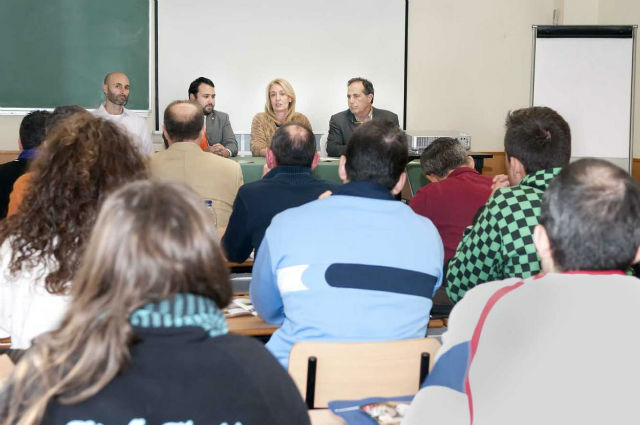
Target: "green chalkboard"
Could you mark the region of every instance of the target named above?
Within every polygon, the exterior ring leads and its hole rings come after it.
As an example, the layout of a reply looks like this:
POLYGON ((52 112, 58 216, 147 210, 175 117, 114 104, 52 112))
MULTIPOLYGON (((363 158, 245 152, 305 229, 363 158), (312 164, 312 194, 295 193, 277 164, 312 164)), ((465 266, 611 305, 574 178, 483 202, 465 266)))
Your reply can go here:
POLYGON ((110 71, 122 71, 128 75, 131 85, 131 92, 127 108, 138 110, 149 110, 149 0, 0 0, 0 108, 50 108, 61 105, 76 104, 89 108, 96 108, 103 99, 102 85, 104 77, 110 71))

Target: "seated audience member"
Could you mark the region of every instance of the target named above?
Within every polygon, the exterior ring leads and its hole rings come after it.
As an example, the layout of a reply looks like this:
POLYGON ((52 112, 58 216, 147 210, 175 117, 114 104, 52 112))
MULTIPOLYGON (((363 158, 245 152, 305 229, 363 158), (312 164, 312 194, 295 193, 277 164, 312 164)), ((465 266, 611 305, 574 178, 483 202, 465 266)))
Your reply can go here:
POLYGON ((534 240, 545 274, 523 280, 514 278, 484 284, 472 289, 453 309, 433 371, 429 374, 424 387, 416 396, 403 424, 540 424, 545 423, 570 424, 637 423, 640 419, 637 410, 636 384, 640 378, 640 343, 635 336, 640 318, 640 286, 637 279, 622 272, 640 259, 640 187, 625 171, 603 160, 584 159, 567 166, 550 185, 544 195, 539 225, 535 227, 534 240), (611 320, 598 320, 598 312, 603 310, 603 294, 616 294, 616 301, 610 313, 611 320), (593 344, 601 334, 611 343, 596 353, 593 344))
POLYGON ((453 258, 449 261, 446 277, 447 294, 454 303, 463 297, 467 290, 481 283, 511 277, 526 278, 540 272, 540 263, 533 244, 533 230, 538 222, 542 196, 549 183, 569 161, 571 152, 571 138, 569 125, 558 113, 548 107, 532 107, 517 110, 508 114, 506 121, 505 147, 508 178, 498 179, 494 187, 502 186, 491 196, 472 226, 466 232, 453 258))
POLYGON ((384 120, 388 120, 393 122, 398 126, 400 125, 396 114, 386 110, 373 108, 374 92, 373 84, 369 81, 363 78, 358 77, 349 80, 347 97, 348 103, 348 109, 339 113, 335 114, 330 118, 329 129, 326 148, 328 156, 337 157, 344 155, 348 141, 357 127, 361 124, 374 118, 384 120))
POLYGON ((492 179, 481 175, 475 170, 473 158, 468 155, 464 147, 456 139, 443 137, 435 140, 423 151, 420 160, 422 170, 431 183, 421 188, 411 199, 409 204, 415 212, 430 219, 438 230, 442 238, 445 252, 444 259, 445 263, 453 256, 460 241, 465 228, 470 225, 474 216, 479 208, 484 205, 491 193, 492 179))
POLYGON ((30 113, 25 116, 20 124, 19 133, 18 144, 20 151, 18 158, 10 162, 0 165, 0 219, 4 218, 7 214, 7 210, 9 202, 9 196, 12 190, 14 182, 22 175, 26 172, 28 165, 35 156, 37 147, 41 144, 45 136, 45 122, 50 113, 46 111, 37 110, 30 113))
POLYGON ((197 102, 183 101, 176 101, 167 106, 164 113, 164 120, 163 133, 169 145, 168 149, 152 156, 149 163, 152 178, 184 183, 196 192, 204 200, 211 200, 216 215, 218 228, 225 228, 227 224, 238 189, 243 184, 243 177, 240 165, 234 161, 202 151, 199 144, 204 134, 202 107, 197 102))
POLYGON ((128 101, 130 90, 130 83, 128 78, 123 72, 111 72, 105 76, 103 86, 103 91, 105 95, 105 103, 101 105, 95 112, 96 116, 115 122, 123 128, 128 134, 135 146, 140 150, 141 154, 149 156, 153 154, 154 150, 148 126, 146 120, 124 107, 128 101))
MULTIPOLYGON (((7 210, 7 216, 10 216, 16 213, 27 191, 33 172, 27 171, 15 180, 9 196, 9 202, 7 210)), ((88 116, 91 114, 86 110, 78 105, 57 106, 54 110, 47 118, 45 124, 45 135, 52 131, 55 126, 63 120, 73 114, 84 114, 88 116)))
POLYGON ((8 217, 0 223, 0 332, 10 334, 13 349, 24 349, 30 346, 32 338, 57 326, 67 306, 70 282, 76 271, 99 206, 106 195, 125 183, 146 176, 144 161, 125 134, 114 124, 87 114, 73 114, 57 124, 47 135, 32 166, 32 177, 24 199, 15 215, 8 217))
POLYGON ((16 366, 0 397, 0 415, 4 423, 39 424, 257 424, 309 424, 307 410, 292 380, 260 343, 248 337, 228 334, 226 322, 220 309, 228 304, 232 295, 227 268, 217 242, 217 232, 202 202, 187 188, 178 184, 142 181, 128 185, 106 200, 98 218, 81 267, 72 285, 72 301, 58 328, 39 337, 33 347, 16 366))
POLYGON ((199 77, 191 83, 188 90, 189 100, 197 101, 203 108, 205 127, 205 136, 200 143, 202 149, 224 157, 236 156, 238 149, 234 133, 231 126, 228 114, 214 109, 216 100, 215 86, 210 79, 203 77, 199 77))
POLYGON ((264 157, 276 130, 282 125, 288 122, 294 122, 305 126, 311 129, 311 124, 305 115, 295 111, 296 99, 295 93, 290 83, 282 78, 278 78, 270 82, 267 87, 266 96, 265 111, 255 115, 252 121, 250 147, 253 156, 260 156, 264 157))
POLYGON ((400 193, 406 181, 405 167, 408 159, 407 141, 403 132, 392 122, 374 120, 364 124, 355 132, 339 165, 339 174, 345 184, 334 189, 332 195, 283 212, 275 216, 266 232, 258 253, 250 286, 251 298, 258 313, 268 323, 282 325, 269 340, 267 347, 286 368, 289 352, 295 342, 306 340, 342 341, 377 341, 424 337, 426 333, 432 296, 442 281, 443 247, 438 231, 429 220, 416 214, 405 204, 393 198, 400 193), (330 232, 322 223, 332 223, 330 232))
POLYGON ((316 167, 319 157, 316 150, 315 139, 310 129, 300 124, 287 123, 277 130, 271 143, 271 148, 266 148, 266 164, 269 171, 261 180, 245 184, 239 189, 227 229, 222 240, 223 247, 229 260, 237 262, 245 261, 253 249, 258 249, 266 229, 276 214, 289 208, 296 207, 318 198, 320 194, 334 187, 331 183, 317 179, 311 175, 311 171, 316 167))

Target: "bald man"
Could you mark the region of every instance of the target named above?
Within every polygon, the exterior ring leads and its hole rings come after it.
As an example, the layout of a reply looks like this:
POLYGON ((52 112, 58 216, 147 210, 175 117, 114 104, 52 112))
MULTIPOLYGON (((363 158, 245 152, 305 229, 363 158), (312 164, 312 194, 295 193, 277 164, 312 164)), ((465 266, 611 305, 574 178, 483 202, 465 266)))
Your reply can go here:
POLYGON ((124 129, 125 129, 141 153, 147 156, 151 155, 154 151, 148 126, 146 122, 143 118, 124 108, 128 100, 130 89, 130 82, 127 76, 121 72, 111 72, 105 76, 104 80, 103 89, 105 96, 105 102, 96 110, 95 115, 117 123, 124 129))
POLYGON ((149 162, 151 177, 155 179, 166 180, 183 183, 192 188, 205 201, 210 199, 217 218, 217 225, 220 230, 226 228, 239 187, 243 184, 243 177, 240 165, 235 161, 202 151, 199 144, 203 137, 205 132, 202 107, 195 101, 176 101, 168 105, 164 113, 163 133, 169 145, 168 149, 152 156, 149 162))

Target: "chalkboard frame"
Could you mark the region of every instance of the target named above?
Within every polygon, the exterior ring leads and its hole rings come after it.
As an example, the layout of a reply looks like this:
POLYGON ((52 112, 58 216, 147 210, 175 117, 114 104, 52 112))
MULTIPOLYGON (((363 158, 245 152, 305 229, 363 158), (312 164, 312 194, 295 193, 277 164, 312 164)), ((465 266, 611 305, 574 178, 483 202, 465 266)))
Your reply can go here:
POLYGON ((153 80, 151 70, 153 47, 152 0, 116 0, 109 2, 86 2, 82 0, 62 0, 44 3, 33 0, 6 0, 0 7, 0 21, 4 21, 5 25, 0 25, 0 47, 4 44, 5 62, 4 72, 0 69, 0 115, 23 115, 35 109, 51 110, 56 106, 67 104, 78 104, 89 109, 97 108, 104 100, 102 89, 103 79, 107 72, 121 70, 128 74, 133 86, 127 107, 138 115, 149 117, 152 108, 153 94, 153 80), (51 72, 51 63, 62 51, 66 56, 58 61, 62 64, 56 69, 62 78, 51 72), (25 66, 26 62, 39 63, 43 66, 25 66), (68 28, 75 24, 80 30, 73 32, 68 28), (8 21, 18 23, 10 28, 6 25, 8 21), (73 67, 75 62, 91 65, 73 67), (11 37, 1 34, 13 30, 11 37), (97 34, 110 34, 110 37, 101 37, 97 34), (84 33, 87 37, 77 37, 78 33, 84 33), (30 68, 31 72, 16 72, 30 68), (83 85, 79 88, 73 88, 79 82, 83 85), (66 88, 60 90, 56 82, 66 88), (40 93, 26 95, 34 90, 40 93), (42 14, 46 15, 47 19, 42 20, 42 14), (67 19, 67 28, 62 24, 67 19), (42 49, 48 56, 43 56, 42 49))

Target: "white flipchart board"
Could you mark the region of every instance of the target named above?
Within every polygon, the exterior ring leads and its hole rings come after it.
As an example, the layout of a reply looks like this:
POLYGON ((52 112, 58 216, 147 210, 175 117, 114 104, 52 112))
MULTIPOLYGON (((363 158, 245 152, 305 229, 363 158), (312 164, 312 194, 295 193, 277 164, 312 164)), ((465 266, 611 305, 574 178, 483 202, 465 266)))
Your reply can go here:
POLYGON ((552 107, 565 118, 570 125, 572 137, 572 159, 591 157, 606 159, 627 170, 631 170, 633 139, 633 103, 636 26, 533 26, 533 67, 531 89, 531 105, 552 107))

